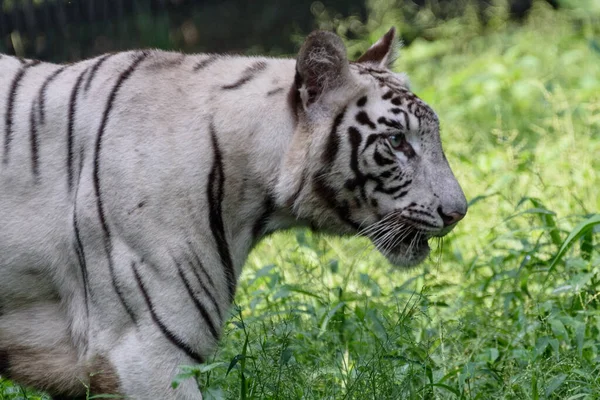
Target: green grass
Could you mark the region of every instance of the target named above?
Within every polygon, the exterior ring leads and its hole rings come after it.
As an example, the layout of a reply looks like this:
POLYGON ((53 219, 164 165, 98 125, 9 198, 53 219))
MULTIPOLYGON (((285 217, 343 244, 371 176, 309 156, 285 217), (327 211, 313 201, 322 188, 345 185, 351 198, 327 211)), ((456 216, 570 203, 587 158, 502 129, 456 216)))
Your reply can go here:
MULTIPOLYGON (((497 17, 485 29, 468 26, 469 16, 435 25, 425 13, 418 18, 435 41, 416 40, 403 51, 396 69, 410 73, 414 91, 440 114, 445 152, 470 201, 469 214, 453 233, 442 241, 425 265, 410 271, 394 271, 367 241, 355 238, 337 239, 300 230, 271 236, 250 255, 219 349, 205 366, 183 369, 179 379, 198 379, 206 398, 347 399, 600 399, 600 254, 598 244, 600 197, 600 27, 592 0, 586 10, 567 10, 556 13, 538 5, 525 26, 506 25, 497 17)), ((394 21, 385 10, 395 4, 371 1, 372 20, 358 31, 384 30, 394 21)), ((25 399, 20 390, 6 381, 0 383, 0 399, 25 399)), ((342 34, 355 22, 339 18, 332 25, 342 34)), ((363 47, 378 34, 349 42, 351 49, 363 47)))

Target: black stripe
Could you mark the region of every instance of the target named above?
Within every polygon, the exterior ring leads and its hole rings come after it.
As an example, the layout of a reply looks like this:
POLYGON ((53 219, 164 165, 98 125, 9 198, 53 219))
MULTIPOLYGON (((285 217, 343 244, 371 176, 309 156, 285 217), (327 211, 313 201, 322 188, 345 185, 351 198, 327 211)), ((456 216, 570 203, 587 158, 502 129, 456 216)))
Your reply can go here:
POLYGON ((36 119, 36 105, 35 100, 32 104, 30 112, 30 139, 31 159, 32 173, 35 183, 38 184, 39 182, 39 168, 38 145, 38 135, 36 119))
POLYGON ((349 141, 351 146, 351 150, 350 169, 354 172, 355 176, 354 180, 350 186, 359 187, 360 189, 361 196, 364 201, 367 201, 365 187, 366 182, 366 178, 364 174, 360 171, 359 166, 359 148, 362 142, 362 137, 359 131, 355 127, 351 127, 348 129, 349 137, 349 141))
POLYGON ((151 315, 152 319, 166 338, 173 344, 181 350, 188 356, 199 363, 204 363, 204 358, 185 343, 165 326, 158 316, 155 310, 149 295, 141 279, 141 277, 136 267, 135 263, 132 262, 132 267, 136 281, 151 315))
POLYGON ((110 93, 102 118, 98 132, 95 146, 94 159, 93 180, 98 212, 101 225, 104 235, 104 244, 107 255, 109 269, 113 286, 123 306, 133 321, 136 321, 133 311, 126 302, 123 294, 117 282, 112 256, 112 240, 109 228, 107 223, 101 194, 99 173, 100 171, 100 153, 102 149, 102 140, 111 111, 118 92, 124 82, 128 79, 139 64, 147 57, 148 53, 143 52, 138 55, 130 66, 120 74, 115 84, 110 93))
POLYGON ((221 261, 225 269, 225 274, 229 291, 229 301, 233 302, 236 289, 236 284, 234 268, 225 234, 222 212, 222 205, 224 194, 224 186, 225 178, 223 170, 222 157, 219 147, 214 126, 211 121, 210 128, 210 132, 214 156, 213 165, 209 174, 208 181, 207 193, 209 205, 209 221, 212 234, 214 238, 221 261))
POLYGON ((197 253, 193 250, 191 242, 188 241, 187 243, 190 250, 190 254, 193 256, 195 263, 197 267, 203 274, 208 281, 211 287, 214 289, 216 288, 214 282, 211 277, 206 270, 197 253))
POLYGON ((181 65, 184 61, 186 56, 180 53, 176 55, 174 54, 156 54, 152 63, 147 64, 145 68, 149 70, 156 71, 161 71, 159 70, 174 68, 181 65))
POLYGON ((73 187, 73 164, 74 158, 73 154, 74 140, 74 126, 75 122, 77 98, 83 79, 84 75, 88 72, 89 68, 85 68, 79 75, 71 92, 69 103, 68 112, 67 137, 67 155, 66 159, 67 175, 67 184, 69 192, 71 192, 73 187))
POLYGON ((405 110, 399 108, 395 108, 391 110, 394 114, 401 114, 404 118, 407 132, 408 130, 409 132, 411 128, 410 124, 410 120, 408 114, 405 110))
POLYGON ((400 122, 395 120, 390 120, 384 117, 380 117, 377 121, 379 124, 382 124, 395 129, 403 129, 403 128, 400 122))
POLYGON ((393 194, 405 188, 412 183, 412 180, 407 180, 407 181, 399 185, 388 188, 382 188, 384 187, 376 188, 375 190, 382 193, 389 194, 393 194))
POLYGON ((0 376, 1 374, 3 378, 8 378, 10 377, 9 373, 10 365, 9 353, 5 350, 0 349, 0 376))
POLYGON ((402 216, 402 219, 406 220, 414 224, 415 225, 423 225, 431 228, 438 229, 438 227, 434 224, 429 223, 429 222, 414 218, 406 216, 402 216))
POLYGON ((339 149, 339 141, 338 128, 342 121, 345 114, 346 109, 344 108, 336 117, 331 128, 327 143, 324 151, 322 155, 322 162, 327 165, 331 164, 335 159, 339 149))
POLYGON ((75 205, 73 212, 73 224, 75 237, 75 241, 74 245, 76 252, 82 276, 83 287, 84 291, 84 298, 86 311, 86 315, 89 315, 89 285, 88 272, 84 250, 81 239, 78 221, 77 216, 77 210, 75 205))
POLYGON ((241 78, 237 81, 231 84, 222 86, 223 91, 224 90, 229 90, 236 89, 240 87, 254 78, 254 75, 249 75, 241 78))
POLYGON ((215 55, 212 55, 200 61, 195 65, 193 69, 194 71, 198 71, 205 68, 216 61, 219 57, 215 55))
POLYGON ((43 124, 45 123, 45 96, 47 89, 48 85, 55 79, 56 79, 59 74, 65 70, 66 66, 62 66, 47 77, 40 89, 38 95, 38 107, 40 115, 40 123, 43 124))
POLYGON ((315 175, 315 179, 313 179, 313 190, 325 203, 329 207, 334 210, 340 220, 351 226, 353 228, 357 230, 361 227, 359 224, 352 220, 350 213, 350 209, 346 201, 339 203, 336 198, 337 194, 337 191, 325 182, 323 177, 324 171, 318 171, 315 175))
POLYGON ((400 193, 399 194, 394 196, 393 199, 398 199, 403 197, 407 195, 409 191, 407 190, 408 191, 404 191, 400 193))
POLYGON ((350 162, 351 164, 350 166, 356 175, 363 176, 358 167, 358 150, 362 141, 362 137, 359 131, 355 127, 351 127, 348 129, 349 137, 349 141, 351 145, 351 149, 352 153, 350 162))
POLYGON ((268 97, 282 92, 286 89, 283 88, 275 88, 277 89, 273 89, 267 92, 267 95, 268 97))
POLYGON ((75 237, 75 247, 81 272, 84 291, 84 296, 86 312, 86 315, 89 315, 89 300, 92 296, 89 286, 88 272, 84 249, 81 238, 77 216, 77 200, 81 179, 81 175, 83 168, 83 149, 81 147, 79 161, 79 171, 78 180, 74 197, 73 220, 73 225, 75 237))
POLYGON ((367 137, 366 143, 364 147, 361 152, 361 154, 363 153, 374 143, 382 136, 377 134, 376 134, 372 134, 367 137))
POLYGON ((374 153, 374 161, 375 161, 377 165, 382 166, 394 164, 397 162, 395 159, 391 159, 384 157, 380 154, 381 153, 377 151, 375 152, 374 153))
POLYGON ((13 79, 8 94, 7 107, 5 117, 5 137, 4 146, 3 163, 7 165, 9 161, 10 145, 12 140, 13 128, 13 121, 14 105, 17 95, 19 85, 25 74, 28 68, 39 64, 39 61, 32 61, 32 62, 20 68, 13 79))
POLYGON ((102 56, 100 58, 91 68, 90 72, 87 78, 84 88, 84 92, 86 92, 89 90, 92 81, 100 67, 107 59, 113 55, 114 54, 110 53, 102 56))
POLYGON ((376 129, 376 125, 372 122, 367 113, 363 111, 360 111, 356 116, 356 121, 360 123, 362 125, 366 125, 370 127, 372 129, 376 129))
POLYGON ((329 207, 335 211, 339 219, 355 229, 359 228, 358 224, 351 219, 349 204, 345 201, 341 202, 337 202, 337 191, 326 182, 326 177, 329 173, 333 162, 339 150, 339 139, 338 129, 347 110, 344 108, 336 117, 333 123, 325 150, 322 155, 322 161, 326 166, 316 173, 313 179, 313 190, 325 203, 329 207))
POLYGON ((406 127, 406 128, 409 132, 411 129, 411 125, 409 116, 407 112, 403 110, 401 110, 402 115, 404 116, 406 127))
MULTIPOLYGON (((211 302, 218 315, 220 321, 222 321, 223 317, 218 303, 213 295, 198 272, 198 269, 203 271, 204 275, 208 277, 211 284, 212 284, 212 280, 208 276, 203 266, 197 258, 196 260, 198 265, 199 263, 199 268, 196 268, 193 262, 186 257, 192 271, 197 280, 200 285, 202 290, 207 296, 211 302)), ((214 285, 212 287, 214 290, 214 285)))
POLYGON ((235 82, 231 84, 220 87, 224 90, 231 90, 239 88, 253 79, 254 79, 259 72, 265 70, 268 64, 264 61, 258 61, 253 64, 244 70, 242 77, 235 82))
POLYGON ((253 236, 254 240, 256 240, 265 233, 265 228, 269 218, 275 209, 275 201, 272 195, 269 193, 263 203, 263 211, 255 223, 253 227, 253 236))
POLYGON ((194 292, 187 278, 184 273, 180 264, 175 261, 178 271, 178 273, 188 293, 197 309, 200 313, 202 317, 207 325, 211 334, 215 340, 218 340, 219 334, 208 312, 204 306, 197 297, 194 292))
POLYGON ((435 218, 434 215, 426 211, 416 209, 412 208, 409 209, 409 210, 411 214, 416 214, 423 215, 429 217, 435 218))

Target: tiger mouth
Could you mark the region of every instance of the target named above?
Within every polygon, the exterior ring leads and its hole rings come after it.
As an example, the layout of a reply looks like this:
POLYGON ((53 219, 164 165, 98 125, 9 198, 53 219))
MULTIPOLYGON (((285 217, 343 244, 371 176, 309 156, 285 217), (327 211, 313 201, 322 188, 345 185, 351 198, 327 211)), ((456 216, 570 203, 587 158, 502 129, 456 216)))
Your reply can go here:
POLYGON ((414 230, 410 232, 395 245, 391 249, 392 252, 398 252, 403 251, 411 253, 413 249, 416 253, 417 251, 425 249, 429 250, 429 246, 428 241, 430 237, 423 232, 414 230))
POLYGON ((372 240, 378 249, 388 260, 392 264, 399 267, 413 267, 423 262, 430 252, 430 248, 428 242, 431 236, 422 231, 416 230, 412 230, 396 240, 392 239, 386 243, 373 238, 372 240))

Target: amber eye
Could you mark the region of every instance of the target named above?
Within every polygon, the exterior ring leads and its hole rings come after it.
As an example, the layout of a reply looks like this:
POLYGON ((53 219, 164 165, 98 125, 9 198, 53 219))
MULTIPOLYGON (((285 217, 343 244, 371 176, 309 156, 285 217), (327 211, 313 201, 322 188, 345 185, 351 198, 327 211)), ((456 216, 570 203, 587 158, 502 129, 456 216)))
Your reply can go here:
POLYGON ((389 136, 388 139, 392 147, 396 150, 401 150, 402 147, 405 140, 405 138, 403 134, 399 134, 397 135, 389 136))

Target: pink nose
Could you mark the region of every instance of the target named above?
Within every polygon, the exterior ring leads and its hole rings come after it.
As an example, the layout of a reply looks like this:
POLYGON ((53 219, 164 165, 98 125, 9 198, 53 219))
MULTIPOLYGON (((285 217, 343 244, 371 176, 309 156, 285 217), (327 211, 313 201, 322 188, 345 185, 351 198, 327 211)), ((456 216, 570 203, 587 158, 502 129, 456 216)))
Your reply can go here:
POLYGON ((437 210, 443 221, 445 227, 455 224, 464 218, 465 214, 455 211, 446 214, 442 210, 440 206, 437 210))

